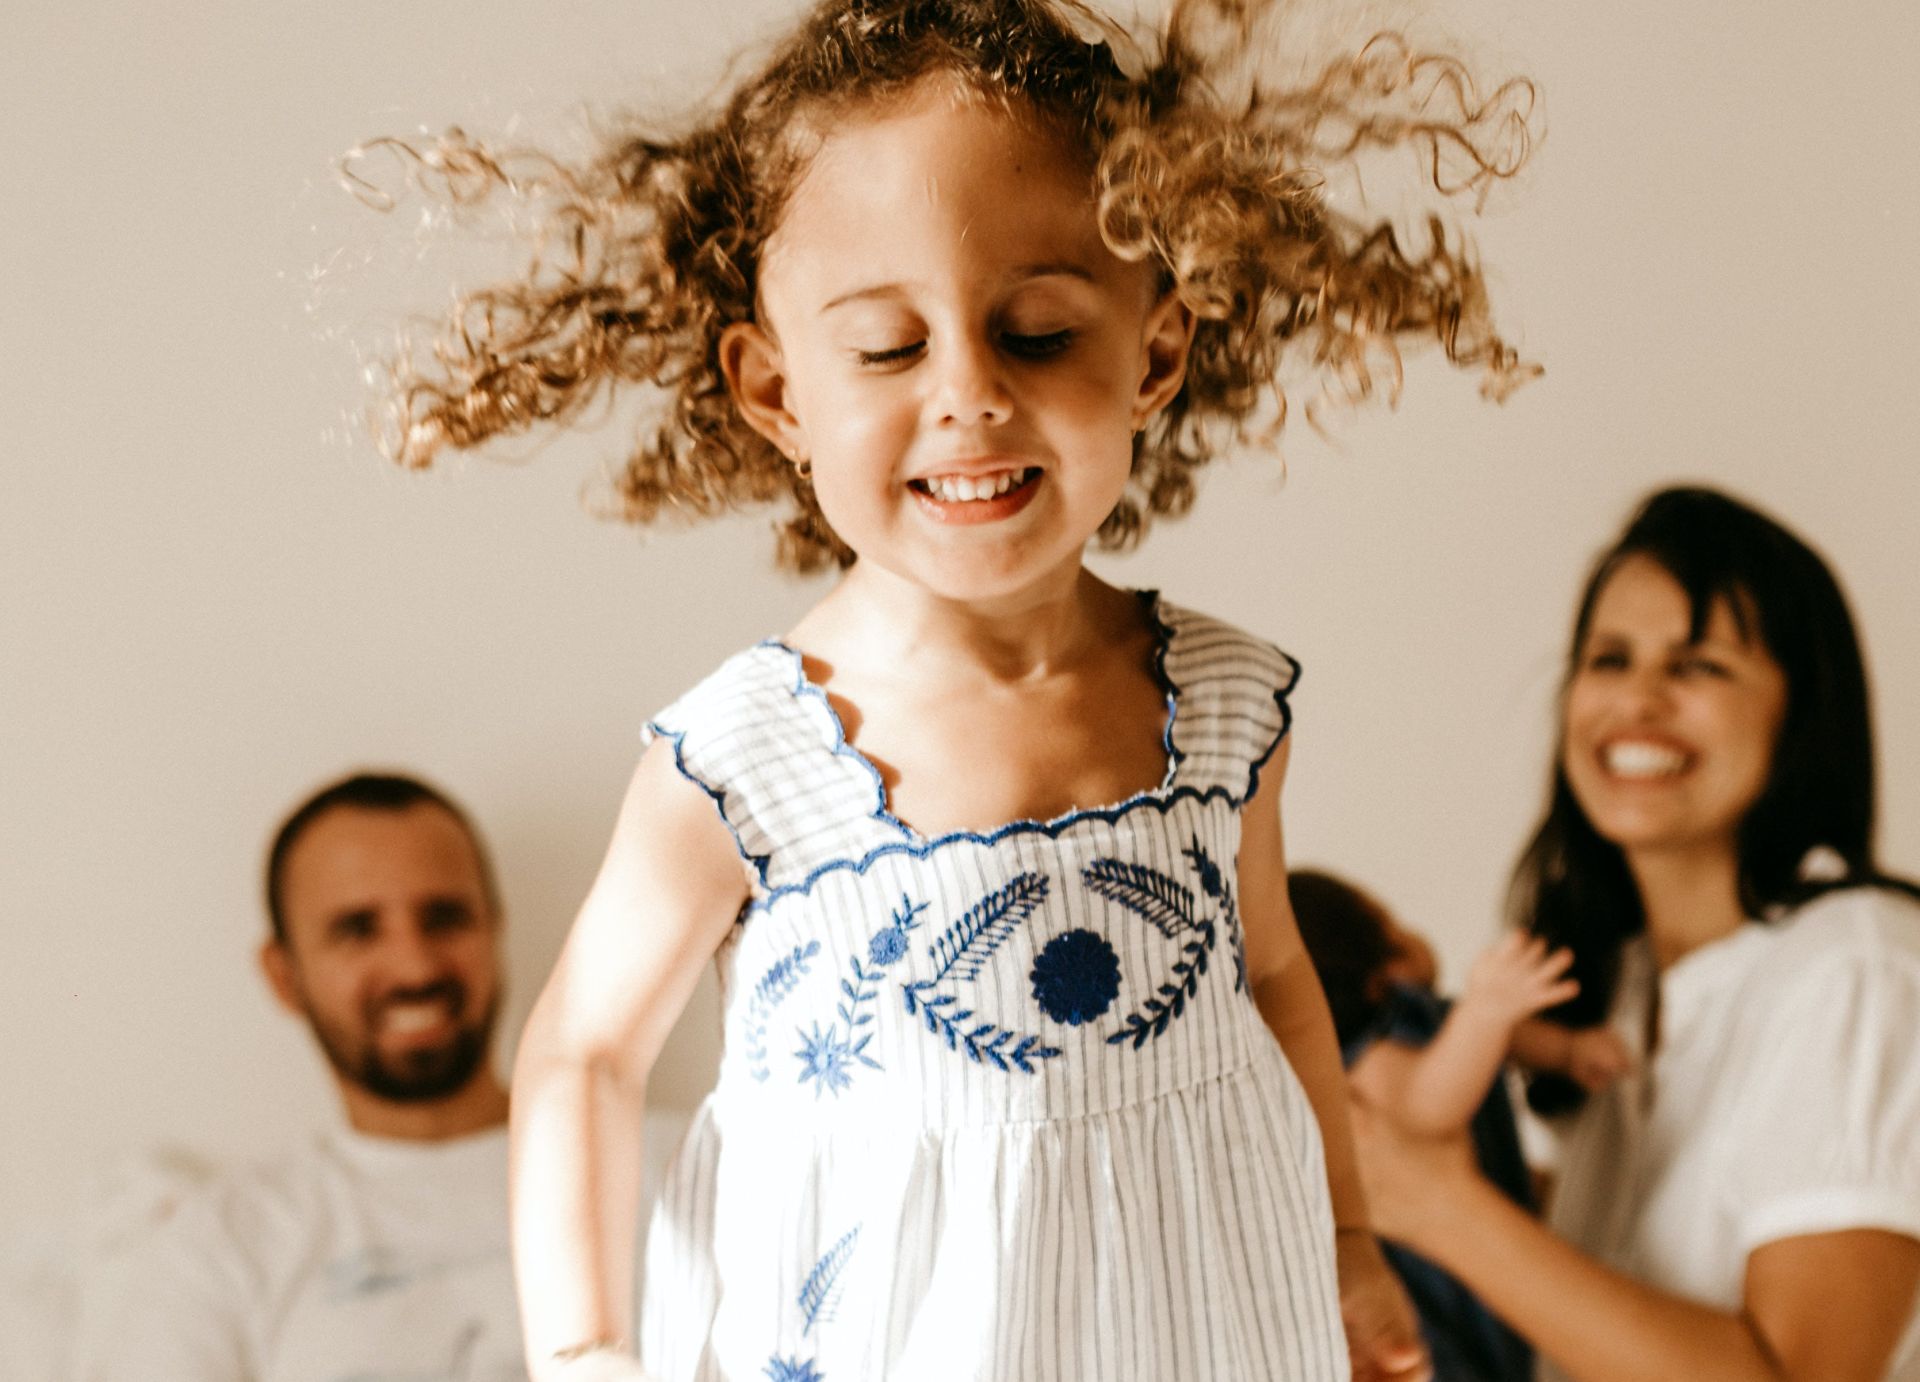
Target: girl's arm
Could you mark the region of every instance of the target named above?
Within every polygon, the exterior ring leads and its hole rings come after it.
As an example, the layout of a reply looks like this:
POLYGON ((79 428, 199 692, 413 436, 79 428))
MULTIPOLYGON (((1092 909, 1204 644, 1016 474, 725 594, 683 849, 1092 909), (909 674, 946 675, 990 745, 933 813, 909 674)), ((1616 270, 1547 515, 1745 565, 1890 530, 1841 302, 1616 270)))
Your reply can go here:
POLYGON ((1381 1230, 1447 1269, 1566 1373, 1582 1382, 1633 1382, 1652 1377, 1682 1377, 1699 1382, 1868 1381, 1883 1376, 1920 1286, 1920 1240, 1880 1230, 1858 1229, 1781 1239, 1758 1246, 1747 1258, 1743 1309, 1733 1313, 1690 1302, 1615 1272, 1563 1241, 1511 1202, 1476 1171, 1465 1137, 1421 1138, 1396 1127, 1389 1114, 1360 1108, 1355 1114, 1367 1186, 1381 1230))
POLYGON ((1238 876, 1249 989, 1260 1014, 1277 1039, 1308 1097, 1321 1131, 1335 1225, 1342 1309, 1356 1382, 1428 1377, 1426 1356, 1412 1309, 1374 1240, 1353 1154, 1346 1087, 1329 1008, 1297 927, 1288 898, 1280 819, 1280 798, 1291 739, 1281 741, 1243 815, 1238 876))
POLYGON ((1442 1133, 1467 1126, 1505 1062, 1517 1028, 1528 1016, 1574 997, 1579 985, 1563 976, 1574 958, 1569 950, 1549 951, 1540 940, 1511 932, 1486 951, 1474 964, 1464 991, 1429 1044, 1418 1050, 1391 1040, 1377 1042, 1360 1057, 1349 1074, 1354 1085, 1369 1101, 1391 1110, 1405 1124, 1416 1131, 1442 1133))
POLYGON ((639 1375, 604 1355, 630 1352, 643 1112, 649 1070, 702 970, 736 917, 749 892, 739 856, 709 797, 678 774, 670 746, 658 740, 644 753, 624 801, 607 856, 524 1030, 514 1070, 511 1113, 510 1201, 514 1262, 530 1376, 535 1382, 586 1374, 639 1375))

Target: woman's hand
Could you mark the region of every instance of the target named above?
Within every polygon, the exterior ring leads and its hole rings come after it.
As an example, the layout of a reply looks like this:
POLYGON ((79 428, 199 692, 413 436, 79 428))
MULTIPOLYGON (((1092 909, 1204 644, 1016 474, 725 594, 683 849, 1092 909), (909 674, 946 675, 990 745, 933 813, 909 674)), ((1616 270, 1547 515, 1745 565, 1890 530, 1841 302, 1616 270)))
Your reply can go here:
POLYGON ((1379 1233, 1420 1251, 1439 1228, 1445 1209, 1469 1196, 1481 1178, 1465 1131, 1436 1136, 1408 1131, 1387 1112, 1356 1098, 1351 1109, 1356 1159, 1374 1227, 1379 1233))
POLYGON ((1424 1382, 1432 1376, 1430 1360, 1418 1329, 1417 1319, 1401 1284, 1387 1264, 1371 1232, 1345 1228, 1336 1233, 1336 1253, 1343 1322, 1347 1337, 1354 1382, 1424 1382))
POLYGON ((1600 1092, 1629 1071, 1633 1064, 1632 1054, 1619 1034, 1608 1025, 1571 1030, 1568 1034, 1565 1073, 1590 1093, 1600 1092))

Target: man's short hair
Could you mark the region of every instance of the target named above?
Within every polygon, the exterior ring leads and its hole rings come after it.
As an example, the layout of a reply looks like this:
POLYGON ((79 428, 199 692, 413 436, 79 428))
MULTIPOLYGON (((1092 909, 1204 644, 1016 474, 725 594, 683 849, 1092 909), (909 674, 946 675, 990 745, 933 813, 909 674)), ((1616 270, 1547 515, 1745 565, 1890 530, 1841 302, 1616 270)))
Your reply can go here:
POLYGON ((458 822, 474 847, 487 900, 497 913, 499 900, 492 866, 485 844, 466 813, 444 792, 414 777, 395 773, 360 772, 347 776, 317 791, 288 816, 275 834, 268 853, 265 878, 266 904, 274 938, 284 944, 287 940, 284 900, 284 879, 288 857, 299 840, 318 819, 336 809, 347 808, 398 813, 423 804, 441 808, 458 822))

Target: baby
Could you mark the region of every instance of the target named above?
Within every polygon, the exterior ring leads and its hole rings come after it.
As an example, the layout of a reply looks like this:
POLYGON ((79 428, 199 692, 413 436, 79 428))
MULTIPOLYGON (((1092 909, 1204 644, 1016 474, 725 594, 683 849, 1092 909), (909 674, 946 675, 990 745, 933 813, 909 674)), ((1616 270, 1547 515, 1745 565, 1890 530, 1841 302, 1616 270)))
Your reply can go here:
MULTIPOLYGON (((1516 1202, 1531 1210, 1534 1198, 1501 1072, 1509 1058, 1530 1070, 1560 1073, 1590 1091, 1603 1088, 1626 1071, 1631 1059, 1621 1038, 1605 1025, 1575 1030, 1537 1015, 1573 998, 1579 987, 1567 974, 1573 955, 1516 932, 1505 936, 1475 960, 1460 998, 1450 1004, 1436 995, 1437 965, 1426 940, 1398 923, 1375 898, 1326 873, 1297 869, 1289 874, 1289 892, 1302 937, 1326 991, 1351 1088, 1413 1130, 1440 1134, 1468 1126, 1482 1170, 1516 1202)), ((1436 1377, 1524 1381, 1532 1376, 1531 1349, 1458 1282, 1427 1260, 1390 1244, 1387 1255, 1412 1295, 1432 1354, 1436 1377)))

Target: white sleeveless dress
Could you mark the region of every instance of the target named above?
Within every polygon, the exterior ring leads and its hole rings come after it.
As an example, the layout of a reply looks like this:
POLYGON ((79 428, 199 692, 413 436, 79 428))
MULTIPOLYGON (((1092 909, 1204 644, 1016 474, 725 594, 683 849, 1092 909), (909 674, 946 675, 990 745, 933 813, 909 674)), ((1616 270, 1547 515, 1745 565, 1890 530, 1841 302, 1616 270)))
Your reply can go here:
POLYGON ((768 641, 735 656, 648 726, 714 801, 752 872, 752 896, 720 961, 726 1005, 722 1070, 666 1180, 649 1235, 640 1359, 663 1382, 863 1382, 885 1378, 954 1382, 1251 1382, 1348 1377, 1333 1257, 1333 1226, 1318 1128, 1301 1086, 1248 995, 1234 881, 1242 808, 1285 730, 1296 664, 1267 643, 1144 594, 1169 710, 1163 784, 1116 805, 926 840, 889 813, 883 787, 790 647, 768 641))

